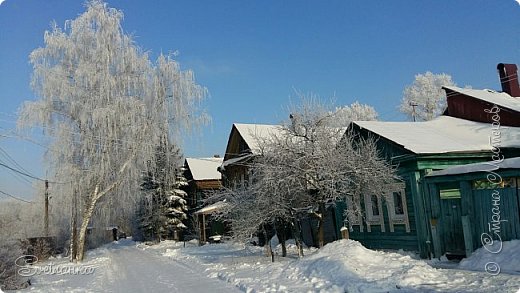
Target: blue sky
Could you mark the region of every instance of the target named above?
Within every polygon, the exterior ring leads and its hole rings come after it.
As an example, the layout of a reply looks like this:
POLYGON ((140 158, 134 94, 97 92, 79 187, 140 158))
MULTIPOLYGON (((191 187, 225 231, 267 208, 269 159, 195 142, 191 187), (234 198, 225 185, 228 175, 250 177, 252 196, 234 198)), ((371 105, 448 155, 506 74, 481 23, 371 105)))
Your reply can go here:
MULTIPOLYGON (((138 45, 156 55, 161 52, 179 51, 178 60, 184 69, 193 69, 198 82, 208 88, 210 96, 205 105, 214 122, 197 136, 185 140, 184 152, 186 156, 207 156, 224 153, 232 122, 276 124, 287 116, 284 108, 295 95, 295 90, 306 93, 311 92, 325 99, 335 96, 337 105, 349 104, 356 100, 373 105, 380 114, 382 120, 404 120, 397 110, 404 87, 412 82, 415 74, 427 71, 451 74, 458 85, 470 85, 476 88, 500 89, 496 67, 499 62, 520 63, 520 5, 513 0, 418 1, 414 0, 378 1, 237 1, 192 1, 145 1, 111 0, 108 5, 122 10, 125 15, 123 27, 126 32, 133 34, 138 45)), ((15 127, 16 111, 23 101, 35 99, 29 85, 31 70, 28 60, 29 52, 43 44, 43 35, 53 19, 62 27, 66 19, 73 19, 84 11, 83 1, 47 0, 6 0, 0 6, 0 135, 15 127)), ((0 136, 0 147, 22 166, 37 176, 46 176, 41 157, 44 149, 28 141, 0 136)), ((27 198, 34 192, 29 183, 0 168, 0 190, 27 198)), ((41 134, 35 133, 37 141, 41 141, 41 134)))

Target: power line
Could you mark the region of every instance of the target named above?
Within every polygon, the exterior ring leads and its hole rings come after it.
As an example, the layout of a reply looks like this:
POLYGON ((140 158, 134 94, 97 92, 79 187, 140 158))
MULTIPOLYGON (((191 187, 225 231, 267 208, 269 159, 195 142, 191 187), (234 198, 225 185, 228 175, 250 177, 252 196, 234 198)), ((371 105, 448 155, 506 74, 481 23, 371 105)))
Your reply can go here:
MULTIPOLYGON (((14 178, 20 182, 29 186, 32 188, 35 188, 32 185, 31 181, 25 177, 17 173, 13 172, 14 173, 10 173, 14 178)), ((5 162, 0 159, 0 163, 5 163, 5 162)))
POLYGON ((25 169, 15 160, 1 147, 0 148, 0 153, 1 151, 4 155, 4 157, 5 157, 17 167, 21 170, 27 173, 31 173, 25 169))
MULTIPOLYGON (((48 180, 40 178, 26 173, 9 166, 0 162, 0 166, 2 166, 8 169, 25 176, 30 178, 44 182, 45 182, 48 180)), ((47 181, 50 183, 59 184, 67 184, 67 182, 59 182, 47 181)))
POLYGON ((32 175, 26 173, 18 170, 0 162, 0 166, 2 166, 15 172, 28 177, 34 179, 42 181, 46 181, 45 180, 32 175))
POLYGON ((8 193, 1 190, 0 189, 0 194, 2 194, 14 199, 24 202, 28 203, 32 203, 34 202, 30 201, 23 199, 20 197, 18 197, 8 193))

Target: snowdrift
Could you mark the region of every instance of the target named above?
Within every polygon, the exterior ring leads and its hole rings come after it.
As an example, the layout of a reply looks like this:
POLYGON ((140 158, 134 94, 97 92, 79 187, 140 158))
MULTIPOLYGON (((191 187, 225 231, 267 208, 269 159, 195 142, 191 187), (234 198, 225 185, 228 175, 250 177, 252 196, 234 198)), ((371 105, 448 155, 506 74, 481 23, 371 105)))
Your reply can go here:
POLYGON ((483 247, 472 253, 470 257, 461 261, 458 268, 464 269, 482 271, 486 271, 492 274, 503 273, 516 274, 520 274, 520 240, 513 240, 511 241, 502 242, 502 246, 501 248, 495 243, 494 247, 487 249, 483 247))

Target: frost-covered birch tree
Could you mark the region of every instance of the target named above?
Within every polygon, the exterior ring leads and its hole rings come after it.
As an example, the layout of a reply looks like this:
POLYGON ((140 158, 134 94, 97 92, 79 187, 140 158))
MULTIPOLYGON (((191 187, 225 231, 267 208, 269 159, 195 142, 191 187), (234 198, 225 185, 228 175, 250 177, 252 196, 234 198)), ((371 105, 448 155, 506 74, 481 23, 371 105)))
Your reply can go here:
POLYGON ((55 23, 50 31, 45 32, 43 47, 34 50, 30 55, 33 72, 31 85, 38 99, 34 101, 25 103, 20 110, 19 127, 39 126, 51 139, 47 154, 49 166, 58 182, 63 183, 61 193, 66 195, 79 209, 81 219, 77 254, 72 257, 78 260, 83 260, 86 233, 93 214, 101 199, 111 198, 119 205, 135 204, 143 171, 155 168, 154 155, 159 145, 173 141, 180 132, 206 121, 206 117, 199 109, 199 104, 205 98, 206 90, 195 82, 193 72, 181 70, 179 64, 169 56, 160 55, 155 63, 151 61, 147 53, 143 52, 123 30, 121 26, 123 15, 121 11, 109 7, 101 1, 93 0, 86 3, 86 11, 75 19, 66 22, 62 30, 55 23))
POLYGON ((418 121, 426 121, 431 120, 441 115, 446 107, 446 99, 444 91, 442 89, 443 86, 454 86, 455 84, 450 75, 444 73, 438 74, 434 74, 430 72, 427 72, 423 74, 417 74, 413 83, 405 88, 403 92, 403 97, 399 108, 401 112, 405 114, 411 119, 418 121))
POLYGON ((378 120, 378 114, 376 110, 371 106, 366 104, 362 104, 356 101, 350 105, 340 107, 336 107, 331 116, 330 125, 334 127, 346 127, 353 121, 373 121, 378 120))

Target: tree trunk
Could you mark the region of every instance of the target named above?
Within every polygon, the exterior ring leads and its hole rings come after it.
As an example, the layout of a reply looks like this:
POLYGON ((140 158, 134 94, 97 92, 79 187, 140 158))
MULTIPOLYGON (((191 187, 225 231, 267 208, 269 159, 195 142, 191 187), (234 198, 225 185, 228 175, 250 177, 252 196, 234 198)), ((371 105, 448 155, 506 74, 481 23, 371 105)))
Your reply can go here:
POLYGON ((276 227, 276 234, 282 247, 282 257, 286 257, 287 256, 286 239, 286 230, 285 226, 286 222, 282 220, 279 220, 275 222, 277 223, 276 227))
POLYGON ((262 225, 264 234, 266 239, 266 245, 268 257, 269 256, 271 257, 271 261, 274 262, 274 253, 271 246, 271 237, 269 237, 269 234, 265 226, 266 225, 262 225))
POLYGON ((86 240, 87 228, 95 208, 95 205, 97 201, 94 196, 92 201, 90 202, 88 207, 83 214, 82 219, 82 221, 79 233, 79 239, 76 259, 79 261, 82 261, 84 257, 85 246, 86 240))
POLYGON ((301 230, 299 224, 298 219, 295 218, 291 224, 292 233, 295 239, 296 245, 298 249, 298 255, 300 258, 304 256, 303 250, 303 246, 301 234, 301 230))
POLYGON ((287 252, 286 243, 285 235, 284 234, 281 238, 280 236, 280 241, 282 248, 282 257, 286 257, 287 256, 287 252))
POLYGON ((71 229, 70 250, 70 261, 72 262, 76 260, 77 252, 77 196, 75 188, 73 191, 72 205, 71 214, 71 229))
MULTIPOLYGON (((79 237, 77 253, 76 260, 82 261, 84 257, 87 228, 96 206, 97 201, 105 195, 116 187, 122 182, 116 181, 103 190, 104 191, 99 192, 99 185, 96 186, 87 208, 84 212, 82 218, 82 222, 79 233, 79 237)), ((120 173, 126 168, 127 164, 125 163, 121 169, 120 173)))
POLYGON ((325 203, 324 202, 320 202, 319 204, 319 208, 318 227, 318 236, 319 248, 321 248, 323 247, 325 243, 324 242, 325 235, 323 234, 325 233, 324 228, 325 207, 325 203))

